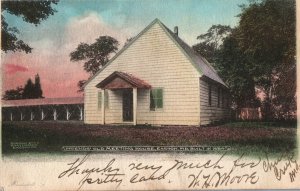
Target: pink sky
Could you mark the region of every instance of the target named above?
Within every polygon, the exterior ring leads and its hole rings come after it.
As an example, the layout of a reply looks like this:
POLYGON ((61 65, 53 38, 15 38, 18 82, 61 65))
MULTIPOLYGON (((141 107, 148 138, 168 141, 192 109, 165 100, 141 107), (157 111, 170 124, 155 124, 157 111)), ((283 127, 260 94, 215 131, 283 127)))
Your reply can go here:
POLYGON ((58 60, 64 56, 59 54, 57 58, 51 56, 41 55, 39 56, 35 54, 14 53, 6 55, 5 59, 3 59, 4 65, 3 84, 2 88, 5 90, 14 88, 18 86, 23 86, 30 77, 34 81, 34 77, 37 73, 40 75, 43 92, 43 95, 47 97, 74 97, 81 96, 81 94, 77 92, 78 88, 76 83, 81 79, 86 79, 89 75, 83 71, 81 64, 77 63, 72 63, 65 59, 58 60))
MULTIPOLYGON (((69 54, 74 50, 80 42, 92 43, 98 37, 104 35, 109 35, 117 39, 122 44, 123 44, 128 36, 121 35, 117 30, 102 21, 101 17, 96 12, 88 12, 83 15, 73 18, 61 29, 62 34, 47 36, 47 29, 46 31, 45 38, 41 38, 35 41, 26 41, 33 49, 32 53, 27 54, 22 52, 14 52, 2 53, 2 70, 3 74, 2 81, 2 93, 6 90, 15 88, 19 86, 23 86, 30 77, 34 81, 34 77, 37 73, 40 75, 43 94, 46 97, 73 97, 82 96, 82 93, 78 93, 77 81, 87 79, 89 75, 83 69, 83 63, 74 62, 70 62, 69 54)), ((45 29, 40 31, 41 33, 45 33, 45 29)), ((121 49, 122 45, 119 46, 121 49)))

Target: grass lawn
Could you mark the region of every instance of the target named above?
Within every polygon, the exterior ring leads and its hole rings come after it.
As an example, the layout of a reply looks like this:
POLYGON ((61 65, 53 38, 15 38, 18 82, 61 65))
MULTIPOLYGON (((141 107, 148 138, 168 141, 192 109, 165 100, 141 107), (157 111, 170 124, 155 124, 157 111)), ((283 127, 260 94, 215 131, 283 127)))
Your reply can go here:
POLYGON ((296 124, 263 122, 233 122, 220 125, 206 127, 186 126, 167 126, 163 127, 141 126, 114 126, 88 125, 81 122, 41 121, 31 122, 2 122, 2 149, 4 154, 20 152, 61 152, 61 147, 70 145, 99 146, 170 146, 229 146, 237 153, 246 152, 255 154, 256 153, 268 152, 275 153, 287 150, 294 151, 297 145, 296 128, 296 124), (20 150, 12 149, 11 144, 16 142, 37 142, 39 146, 35 149, 30 149, 20 150))

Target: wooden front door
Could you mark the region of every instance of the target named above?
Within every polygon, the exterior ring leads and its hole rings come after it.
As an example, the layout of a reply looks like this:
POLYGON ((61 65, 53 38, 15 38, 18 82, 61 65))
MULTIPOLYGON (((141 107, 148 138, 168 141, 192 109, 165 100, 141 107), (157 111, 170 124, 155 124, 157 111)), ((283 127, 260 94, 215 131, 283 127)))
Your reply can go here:
POLYGON ((123 92, 123 121, 133 121, 133 96, 132 89, 124 89, 123 92))

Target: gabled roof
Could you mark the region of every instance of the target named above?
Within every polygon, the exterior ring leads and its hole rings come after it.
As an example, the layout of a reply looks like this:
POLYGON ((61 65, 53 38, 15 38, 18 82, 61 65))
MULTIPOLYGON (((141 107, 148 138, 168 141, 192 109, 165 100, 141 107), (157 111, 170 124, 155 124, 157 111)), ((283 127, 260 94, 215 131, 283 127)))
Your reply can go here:
MULTIPOLYGON (((145 81, 140 79, 136 77, 131 74, 123 72, 116 71, 114 72, 98 84, 97 83, 96 87, 101 88, 105 88, 110 83, 117 78, 120 78, 134 87, 147 89, 151 88, 151 85, 146 82, 145 81)), ((110 88, 113 89, 124 88, 121 86, 118 87, 118 84, 114 84, 113 87, 110 88)))
POLYGON ((2 100, 2 107, 11 107, 24 106, 28 106, 47 105, 58 105, 77 104, 83 104, 84 102, 84 98, 82 97, 66 97, 64 98, 48 98, 34 99, 30 99, 12 100, 2 100))
POLYGON ((207 77, 227 87, 227 86, 219 76, 216 71, 208 61, 199 54, 196 52, 187 44, 181 39, 162 23, 161 24, 171 37, 183 50, 194 63, 195 64, 197 69, 200 70, 201 73, 207 77))
POLYGON ((158 19, 156 19, 153 21, 143 30, 125 46, 103 67, 93 76, 89 79, 87 81, 84 85, 83 88, 102 71, 109 65, 121 54, 129 47, 141 36, 147 31, 155 24, 157 23, 163 28, 166 33, 187 57, 200 74, 205 76, 209 78, 214 81, 219 83, 226 87, 228 87, 227 86, 219 76, 215 70, 207 60, 197 53, 187 44, 182 40, 168 28, 158 19))

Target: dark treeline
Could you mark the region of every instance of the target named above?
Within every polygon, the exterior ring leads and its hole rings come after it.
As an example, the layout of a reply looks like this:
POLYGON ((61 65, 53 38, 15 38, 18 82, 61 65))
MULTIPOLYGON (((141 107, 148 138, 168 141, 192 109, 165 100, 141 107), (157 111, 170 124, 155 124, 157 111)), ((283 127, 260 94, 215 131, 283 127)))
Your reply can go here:
POLYGON ((295 54, 296 50, 296 17, 295 15, 296 11, 295 0, 263 0, 259 1, 249 1, 249 5, 242 5, 239 17, 239 23, 234 29, 228 26, 218 25, 214 25, 204 34, 197 36, 200 42, 192 47, 211 62, 228 85, 230 89, 235 108, 252 107, 261 107, 264 119, 286 119, 294 116, 296 109, 296 58, 295 54), (261 90, 264 99, 258 97, 257 90, 261 90))
POLYGON ((42 86, 41 88, 40 78, 38 74, 35 77, 35 79, 34 84, 30 78, 27 81, 24 87, 17 87, 16 89, 12 89, 5 91, 5 93, 2 99, 7 100, 12 100, 27 99, 31 99, 44 98, 43 95, 42 86))

